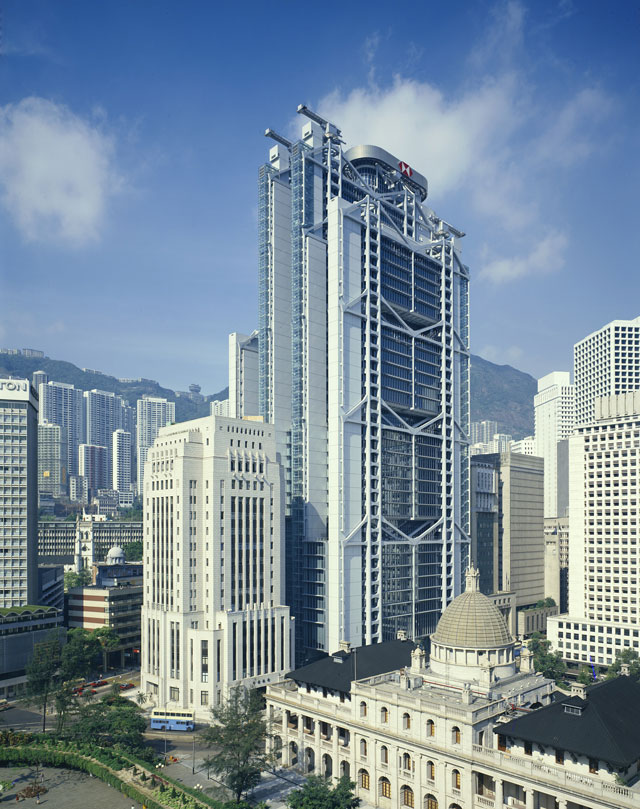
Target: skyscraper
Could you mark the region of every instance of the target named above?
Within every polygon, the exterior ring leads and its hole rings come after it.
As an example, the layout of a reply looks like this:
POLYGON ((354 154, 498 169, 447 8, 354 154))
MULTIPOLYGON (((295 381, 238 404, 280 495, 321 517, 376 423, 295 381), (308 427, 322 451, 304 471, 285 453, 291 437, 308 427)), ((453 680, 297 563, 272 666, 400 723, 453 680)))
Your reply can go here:
POLYGON ((241 418, 260 414, 259 391, 259 345, 258 332, 254 331, 250 336, 238 333, 229 334, 229 413, 232 417, 241 418))
POLYGON ((587 424, 593 420, 596 397, 615 395, 629 391, 640 389, 640 316, 632 320, 615 320, 589 335, 574 346, 574 369, 576 425, 587 424))
POLYGON ((468 272, 460 257, 461 232, 440 218, 426 204, 427 180, 404 161, 376 146, 357 146, 344 152, 338 128, 302 106, 299 111, 309 119, 295 143, 267 129, 276 143, 259 175, 259 358, 261 416, 275 426, 278 455, 286 469, 288 600, 296 617, 297 643, 307 650, 336 650, 343 639, 356 645, 394 638, 399 629, 418 639, 432 632, 443 609, 459 591, 468 556, 469 492, 467 446, 469 421, 468 272))
POLYGON ((109 488, 110 480, 108 476, 108 452, 106 447, 92 444, 81 444, 79 448, 79 476, 86 480, 88 495, 89 499, 95 495, 99 489, 105 489, 109 488))
POLYGON ((144 471, 148 450, 153 444, 160 428, 175 422, 175 404, 163 398, 143 396, 137 403, 137 490, 140 495, 143 491, 144 471))
POLYGON ((68 472, 67 453, 68 447, 66 429, 56 424, 46 422, 38 424, 38 492, 47 493, 54 497, 60 497, 67 494, 68 484, 68 472))
POLYGON ((258 686, 281 679, 290 668, 290 609, 284 605, 281 468, 276 461, 273 425, 212 416, 161 428, 148 456, 144 479, 145 592, 142 619, 142 688, 155 696, 157 706, 171 710, 169 704, 195 711, 200 718, 210 719, 209 707, 218 705, 234 686, 258 686))
POLYGON ((498 425, 497 421, 489 420, 478 421, 471 422, 470 429, 470 443, 473 444, 482 443, 487 444, 493 439, 494 435, 498 433, 498 425))
POLYGON ((544 518, 561 517, 565 515, 558 512, 558 442, 565 440, 572 433, 575 422, 575 410, 574 387, 571 383, 569 372, 557 372, 550 373, 538 380, 538 391, 534 398, 535 434, 535 454, 544 459, 544 518))
POLYGON ((55 382, 48 382, 39 386, 39 418, 41 423, 47 422, 59 425, 66 430, 68 471, 70 475, 78 475, 78 447, 85 439, 83 391, 75 389, 73 385, 55 382))
POLYGON ((112 484, 112 489, 119 492, 129 492, 131 488, 132 456, 132 438, 131 433, 122 429, 117 429, 112 435, 112 453, 113 461, 112 484))
POLYGON ((37 448, 38 440, 38 397, 27 379, 0 379, 0 507, 3 517, 0 527, 0 608, 7 608, 38 603, 37 545, 38 541, 38 501, 37 496, 38 474, 37 448))
POLYGON ((127 427, 129 432, 133 429, 132 424, 131 408, 121 397, 113 393, 94 389, 84 393, 86 409, 86 443, 90 445, 101 446, 106 449, 106 483, 105 488, 110 485, 113 473, 113 443, 112 436, 115 430, 127 427))

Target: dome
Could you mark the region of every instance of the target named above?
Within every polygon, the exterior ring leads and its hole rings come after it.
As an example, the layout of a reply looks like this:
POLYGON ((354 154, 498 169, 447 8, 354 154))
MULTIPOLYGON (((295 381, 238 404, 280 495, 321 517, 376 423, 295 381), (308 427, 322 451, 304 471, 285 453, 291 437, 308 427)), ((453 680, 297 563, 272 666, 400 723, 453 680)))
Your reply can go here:
POLYGON ((109 550, 105 561, 109 564, 124 564, 126 561, 123 549, 119 546, 114 546, 109 550))
POLYGON ((497 606, 486 596, 478 590, 479 571, 470 568, 466 575, 466 591, 452 601, 443 614, 431 639, 434 643, 448 647, 475 649, 495 649, 514 643, 505 621, 497 606))

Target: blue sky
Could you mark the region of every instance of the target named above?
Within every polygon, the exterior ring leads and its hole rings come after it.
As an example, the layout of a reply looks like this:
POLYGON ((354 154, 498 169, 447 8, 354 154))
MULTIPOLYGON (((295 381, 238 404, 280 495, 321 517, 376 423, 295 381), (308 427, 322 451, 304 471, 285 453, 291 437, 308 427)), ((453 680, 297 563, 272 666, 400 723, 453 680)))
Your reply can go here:
POLYGON ((87 1, 4 0, 0 87, 0 346, 41 348, 50 356, 124 377, 147 376, 179 390, 196 381, 210 394, 227 384, 227 333, 257 326, 257 171, 267 154, 266 126, 295 135, 297 105, 304 102, 334 120, 349 142, 376 142, 412 164, 430 179, 430 203, 441 216, 466 232, 463 255, 471 270, 471 350, 495 362, 505 362, 536 375, 570 367, 572 343, 611 320, 640 315, 638 192, 640 185, 640 10, 635 2, 547 2, 351 3, 339 8, 286 2, 227 4, 187 0, 87 1))

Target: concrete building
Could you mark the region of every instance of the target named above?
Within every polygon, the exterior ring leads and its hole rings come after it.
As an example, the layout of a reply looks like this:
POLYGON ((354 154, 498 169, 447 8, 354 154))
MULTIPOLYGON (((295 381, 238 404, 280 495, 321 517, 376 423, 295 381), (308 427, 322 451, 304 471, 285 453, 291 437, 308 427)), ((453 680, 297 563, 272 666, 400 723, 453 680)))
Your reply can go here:
POLYGON ((69 480, 69 501, 85 505, 89 504, 89 492, 88 481, 84 476, 78 475, 70 475, 69 480))
POLYGON ((498 431, 498 425, 497 421, 489 420, 478 421, 471 422, 470 429, 470 440, 471 444, 488 443, 498 431))
POLYGON ((501 515, 499 505, 499 471, 495 459, 480 454, 470 457, 470 483, 471 505, 470 525, 471 545, 471 558, 479 571, 479 590, 486 595, 493 593, 502 583, 498 572, 500 568, 499 555, 499 543, 501 515))
POLYGON ((210 707, 228 695, 230 688, 241 685, 257 687, 282 678, 291 665, 292 622, 284 602, 284 576, 281 467, 275 460, 275 431, 272 425, 214 416, 162 428, 148 456, 145 472, 144 511, 144 571, 145 593, 142 620, 142 650, 141 687, 162 707, 173 705, 194 710, 198 719, 210 719, 210 707))
POLYGON ((472 586, 446 609, 431 639, 431 657, 405 639, 350 650, 344 648, 319 661, 292 671, 283 683, 267 687, 267 709, 271 723, 271 748, 281 765, 333 779, 346 775, 356 784, 355 794, 367 805, 389 809, 504 809, 636 809, 640 803, 638 764, 640 756, 640 685, 628 676, 587 688, 575 683, 569 696, 558 693, 552 702, 553 683, 532 671, 530 654, 525 649, 517 668, 513 640, 496 607, 472 586))
POLYGON ((357 146, 343 151, 339 129, 302 105, 298 111, 307 118, 299 140, 291 142, 269 129, 266 133, 276 141, 259 173, 259 314, 260 414, 275 427, 277 452, 285 468, 288 590, 302 656, 332 649, 343 639, 358 645, 394 638, 398 629, 417 639, 432 632, 443 609, 459 591, 468 555, 469 488, 467 455, 469 420, 468 273, 460 254, 463 233, 437 216, 427 204, 427 180, 416 170, 378 146, 357 146))
POLYGON ((595 412, 595 401, 597 397, 609 396, 640 389, 640 316, 632 320, 615 320, 584 338, 574 346, 574 370, 576 425, 592 423, 595 412))
MULTIPOLYGON (((113 476, 113 432, 122 428, 133 435, 133 409, 119 396, 113 393, 94 389, 84 393, 86 412, 86 444, 105 448, 106 463, 105 482, 97 488, 108 488, 113 476)), ((93 489, 90 482, 89 489, 93 489)))
POLYGON ((67 460, 68 444, 65 428, 49 422, 41 422, 38 426, 38 493, 50 495, 55 498, 59 498, 67 494, 68 488, 68 464, 67 460))
POLYGON ((561 613, 567 612, 569 608, 568 603, 569 542, 569 517, 560 518, 545 518, 544 524, 545 542, 545 593, 547 597, 552 597, 558 606, 561 613))
POLYGON ((31 383, 35 390, 39 393, 39 384, 47 384, 49 381, 49 375, 45 372, 40 370, 33 373, 31 383))
POLYGON ((535 440, 534 436, 527 436, 518 440, 513 440, 510 445, 510 451, 518 454, 531 455, 536 455, 535 446, 535 440))
POLYGON ((143 396, 137 403, 137 491, 141 496, 144 486, 144 471, 148 450, 153 444, 160 428, 175 422, 175 403, 162 398, 143 396))
POLYGON ((260 415, 259 386, 259 334, 257 330, 250 335, 235 333, 229 335, 229 416, 237 418, 260 415))
POLYGON ((212 415, 229 416, 229 398, 224 400, 214 400, 210 402, 210 414, 212 415))
POLYGON ((28 379, 0 379, 0 608, 11 608, 37 604, 38 592, 37 553, 38 510, 37 492, 38 488, 38 398, 28 379))
POLYGON ((39 564, 38 568, 39 592, 39 605, 46 607, 53 607, 58 610, 61 617, 64 613, 64 566, 61 564, 39 564))
POLYGON ((640 602, 639 549, 637 540, 640 530, 640 510, 637 497, 640 478, 640 390, 629 393, 597 398, 595 404, 595 416, 592 423, 580 425, 569 441, 570 478, 569 485, 569 613, 549 621, 549 637, 553 646, 569 662, 609 665, 615 661, 616 653, 628 647, 640 652, 639 606, 640 602))
POLYGON ((538 391, 534 398, 535 434, 535 455, 544 458, 544 516, 550 518, 561 517, 565 515, 558 503, 558 487, 566 487, 566 479, 562 473, 568 474, 567 466, 561 465, 559 477, 558 458, 558 443, 567 439, 572 432, 575 424, 575 404, 574 387, 571 383, 569 372, 555 371, 538 380, 538 391))
POLYGON ((132 487, 132 436, 130 432, 118 428, 112 435, 112 456, 113 460, 112 483, 112 489, 118 492, 130 492, 132 487))
POLYGON ((510 452, 513 441, 511 434, 496 433, 487 443, 478 443, 470 445, 470 455, 487 454, 500 454, 510 452))
POLYGON ((78 451, 79 465, 79 476, 86 480, 88 495, 90 499, 96 494, 98 490, 107 488, 108 472, 108 452, 106 447, 90 444, 81 444, 78 451))
MULTIPOLYGON (((32 659, 36 645, 50 641, 53 634, 57 635, 60 643, 64 643, 66 636, 66 629, 62 627, 63 613, 56 608, 49 606, 26 605, 19 607, 0 607, 0 698, 10 699, 23 692, 26 681, 26 667, 32 659)), ((36 570, 36 586, 38 576, 36 570)))
POLYGON ((107 520, 104 516, 85 513, 73 522, 58 520, 40 522, 38 528, 38 550, 40 561, 44 563, 60 562, 67 565, 73 564, 77 555, 85 560, 81 566, 90 568, 96 562, 104 560, 110 548, 116 546, 124 548, 133 542, 143 542, 143 522, 107 520))
POLYGON ((79 445, 85 441, 85 416, 83 391, 75 389, 73 385, 49 381, 45 384, 40 384, 38 389, 39 397, 39 418, 41 423, 51 423, 56 424, 65 429, 67 440, 68 475, 78 475, 79 461, 78 457, 79 445))

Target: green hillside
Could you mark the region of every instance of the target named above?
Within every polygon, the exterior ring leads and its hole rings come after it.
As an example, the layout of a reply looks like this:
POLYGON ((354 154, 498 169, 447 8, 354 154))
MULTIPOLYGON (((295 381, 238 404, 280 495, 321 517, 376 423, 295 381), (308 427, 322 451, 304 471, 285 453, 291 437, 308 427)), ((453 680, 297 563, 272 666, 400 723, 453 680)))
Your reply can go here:
POLYGON ((530 375, 507 365, 497 365, 478 356, 471 355, 471 378, 470 383, 471 421, 494 420, 498 422, 499 431, 510 434, 517 439, 534 433, 534 418, 533 399, 537 389, 537 381, 530 375))
POLYGON ((96 389, 120 395, 133 406, 144 395, 162 397, 176 403, 176 421, 183 421, 209 415, 209 400, 228 398, 228 387, 198 403, 184 397, 178 397, 173 390, 165 388, 150 380, 127 382, 122 382, 112 376, 84 371, 71 363, 59 360, 33 358, 16 355, 0 354, 0 376, 12 375, 31 379, 32 374, 36 371, 41 370, 47 373, 52 381, 71 384, 82 390, 96 389))

